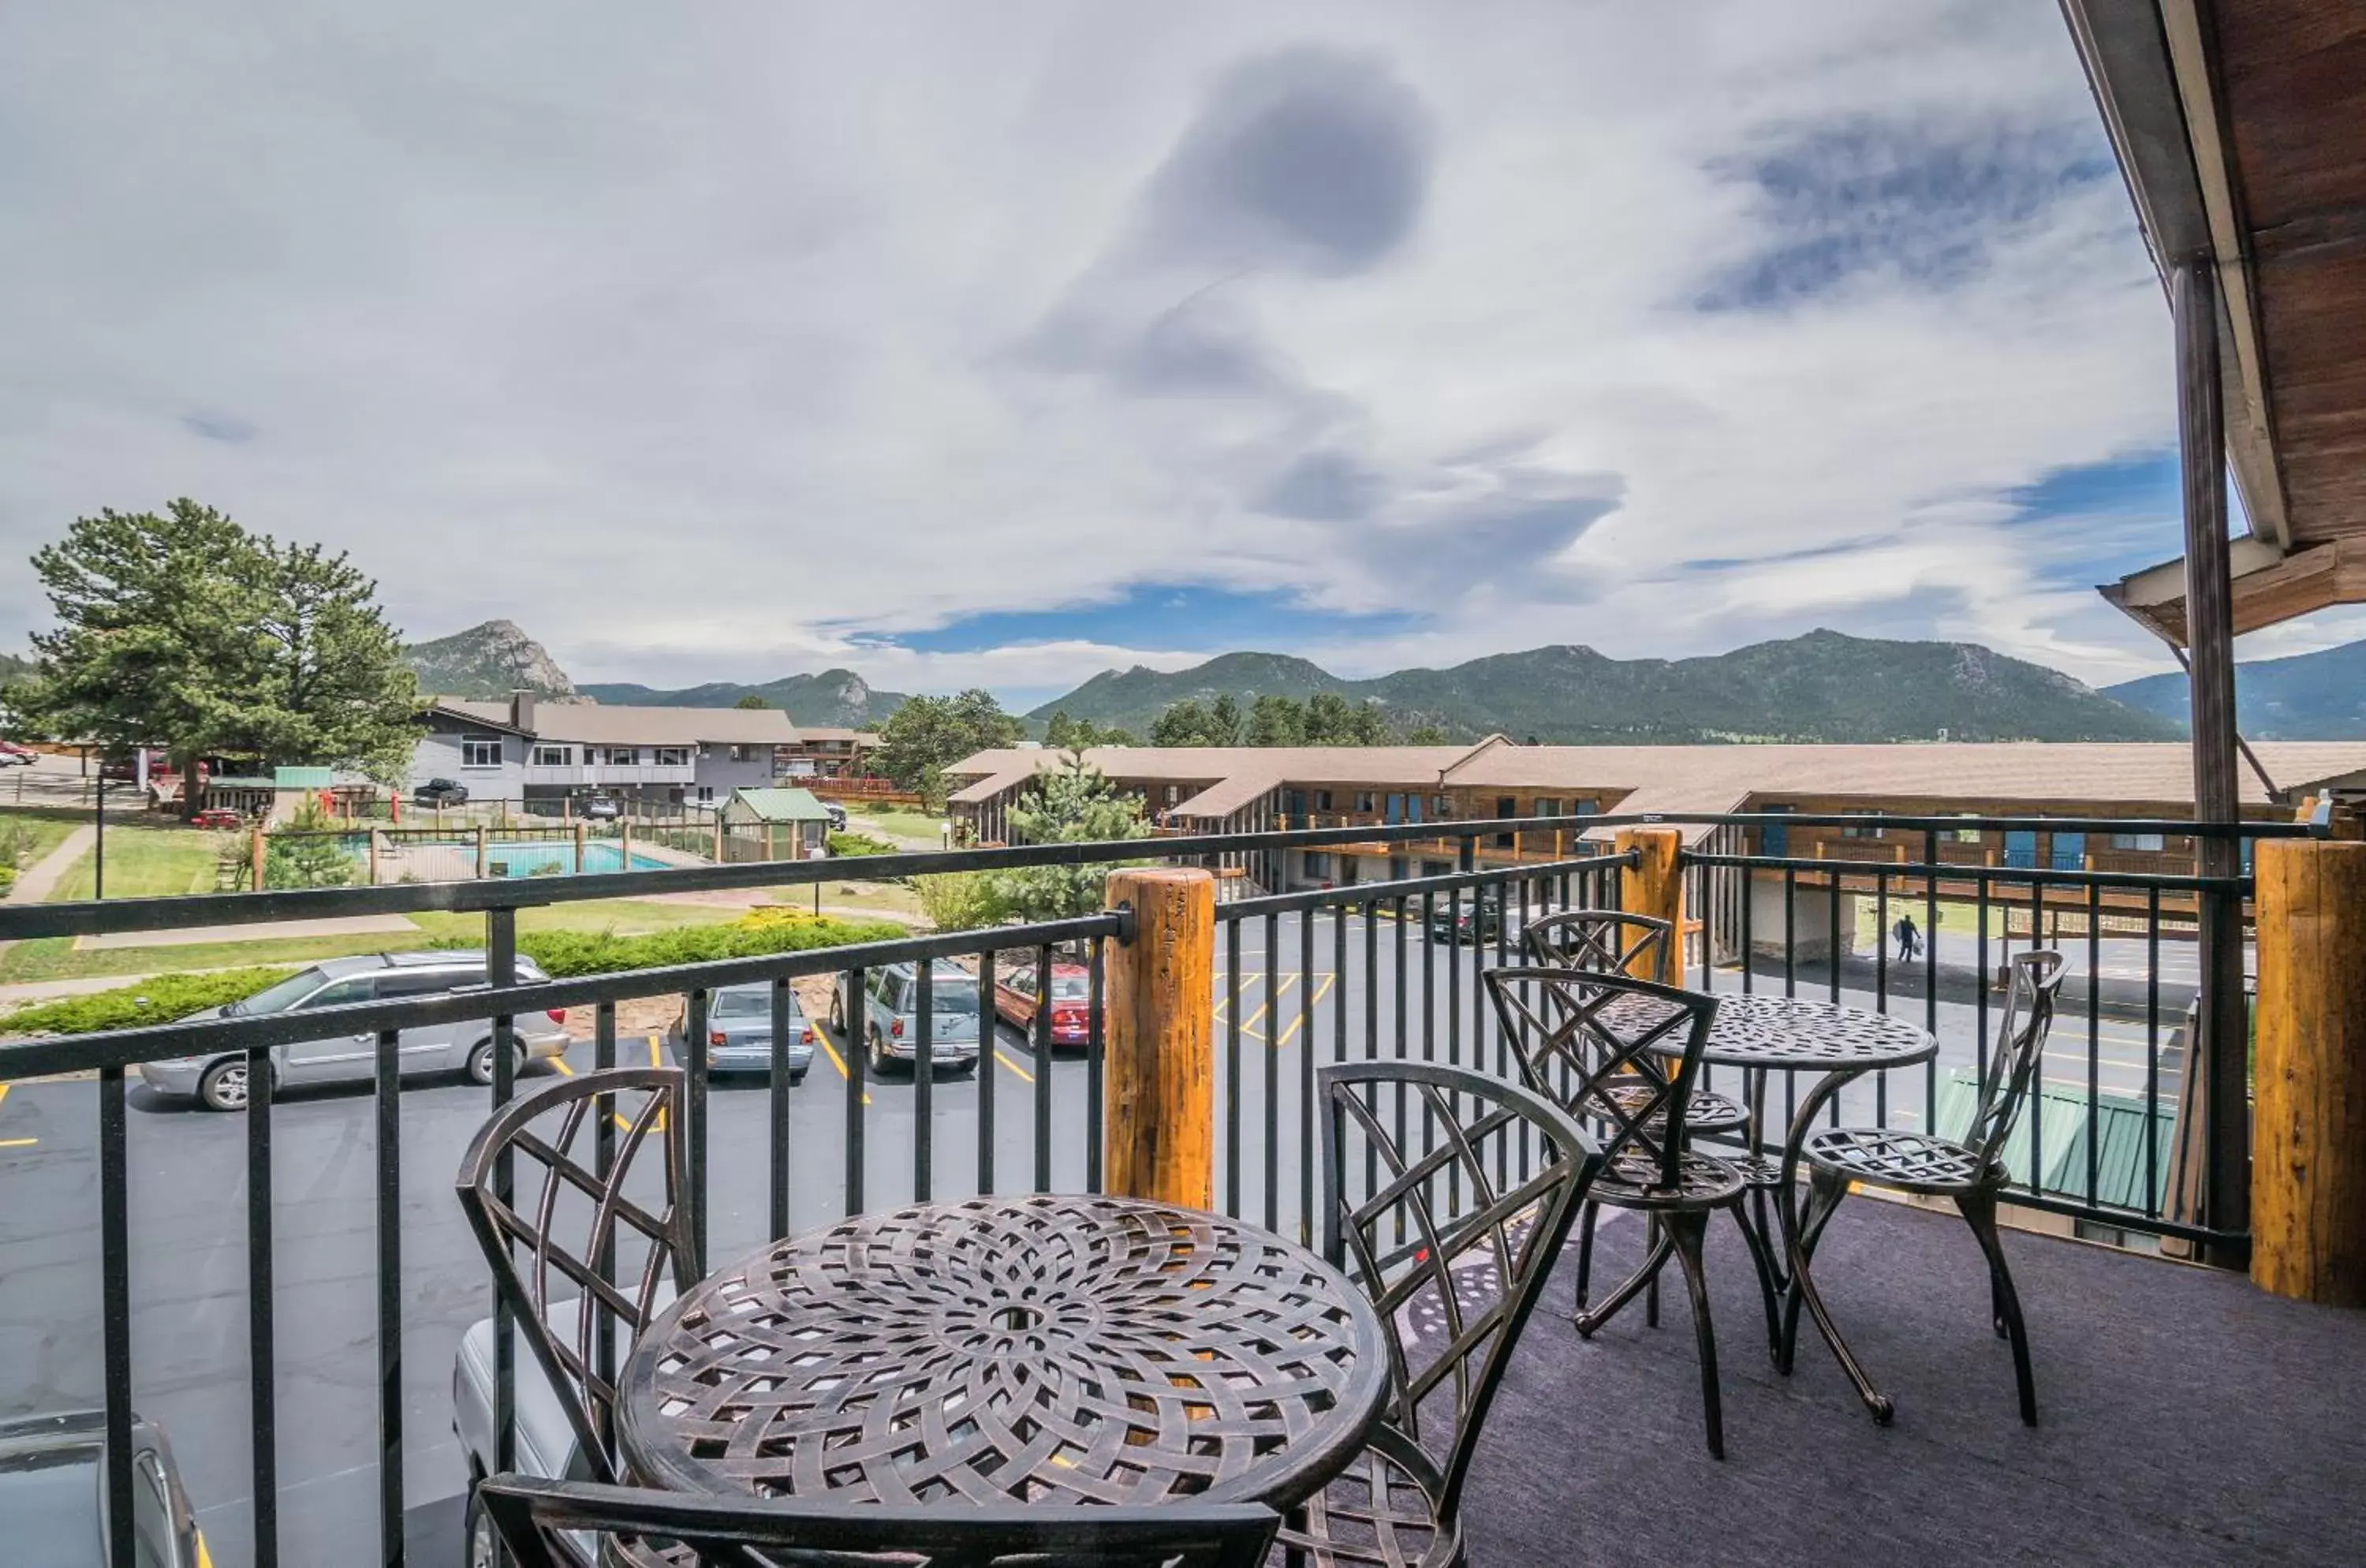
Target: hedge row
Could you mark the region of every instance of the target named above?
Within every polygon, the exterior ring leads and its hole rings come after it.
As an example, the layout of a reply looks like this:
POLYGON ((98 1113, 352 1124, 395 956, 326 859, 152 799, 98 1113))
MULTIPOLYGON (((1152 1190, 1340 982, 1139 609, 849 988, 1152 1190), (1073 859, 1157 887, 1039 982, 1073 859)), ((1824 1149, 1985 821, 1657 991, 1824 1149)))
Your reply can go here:
POLYGON ((244 998, 298 971, 291 967, 253 967, 208 973, 157 976, 144 981, 103 991, 32 1005, 0 1016, 0 1034, 76 1034, 119 1028, 172 1022, 204 1010, 244 998))
MULTIPOLYGON (((637 935, 618 935, 612 932, 531 931, 519 934, 518 950, 557 978, 770 954, 861 942, 896 940, 911 934, 906 927, 888 921, 852 921, 783 909, 760 911, 733 922, 679 928, 637 935)), ((474 942, 456 942, 449 945, 476 946, 474 942)))

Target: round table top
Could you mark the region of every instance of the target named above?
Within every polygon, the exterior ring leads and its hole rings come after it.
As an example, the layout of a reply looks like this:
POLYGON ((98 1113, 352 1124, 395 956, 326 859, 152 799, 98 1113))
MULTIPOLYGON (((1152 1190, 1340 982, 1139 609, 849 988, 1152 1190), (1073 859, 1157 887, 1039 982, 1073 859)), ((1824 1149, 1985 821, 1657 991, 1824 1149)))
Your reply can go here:
MULTIPOLYGON (((1938 1050, 1935 1035, 1901 1018, 1821 1000, 1742 993, 1723 993, 1701 1059, 1705 1064, 1755 1068, 1846 1071, 1910 1066, 1932 1059, 1938 1050)), ((1620 998, 1602 1010, 1606 1021, 1622 1013, 1666 1006, 1653 998, 1639 995, 1620 998)), ((1652 1046, 1661 1055, 1682 1055, 1682 1039, 1670 1038, 1652 1046)))
POLYGON ((1321 1489, 1362 1449, 1390 1386, 1389 1358, 1377 1313, 1343 1272, 1283 1237, 1208 1213, 1114 1197, 1036 1196, 926 1205, 867 1215, 770 1246, 685 1292, 641 1337, 622 1375, 618 1440, 644 1483, 716 1495, 821 1494, 891 1506, 1022 1501, 1147 1504, 1185 1497, 1288 1506, 1321 1489))

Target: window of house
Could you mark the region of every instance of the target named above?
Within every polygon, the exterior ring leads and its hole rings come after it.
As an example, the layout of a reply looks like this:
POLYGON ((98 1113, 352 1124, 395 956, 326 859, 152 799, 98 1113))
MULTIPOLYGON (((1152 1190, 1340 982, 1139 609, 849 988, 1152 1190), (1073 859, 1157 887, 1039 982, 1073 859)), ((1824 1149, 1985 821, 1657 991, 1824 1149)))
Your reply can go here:
POLYGON ((638 749, 634 747, 611 747, 604 750, 603 761, 610 766, 637 766, 640 760, 638 749))
POLYGON ((1456 867, 1452 862, 1431 860, 1424 860, 1421 863, 1421 875, 1425 878, 1445 876, 1454 874, 1456 867))
POLYGON ((462 766, 471 768, 497 768, 501 765, 501 740, 497 737, 463 737, 461 743, 462 766))
POLYGON ((2165 850, 2165 835, 2158 833, 2116 833, 2112 836, 2112 847, 2117 851, 2159 852, 2165 850))
POLYGON ((1439 795, 1433 798, 1433 817, 1438 820, 1451 820, 1453 816, 1451 796, 1439 795))
POLYGON ((712 785, 700 785, 698 789, 698 800, 703 803, 711 802, 714 798, 714 790, 712 785))
POLYGON ((1360 813, 1371 813, 1377 809, 1377 799, 1375 792, 1357 792, 1354 795, 1354 809, 1360 813))
POLYGON ((752 746, 742 744, 735 744, 730 749, 730 761, 743 762, 751 760, 755 750, 752 746))
POLYGON ((1390 857, 1388 876, 1391 881, 1407 880, 1409 874, 1409 861, 1404 857, 1390 857))
POLYGON ((1306 876, 1311 879, 1326 881, 1334 877, 1333 858, 1328 852, 1307 852, 1303 856, 1303 870, 1306 876))
POLYGON ((1965 844, 1977 844, 1982 842, 1984 835, 1982 829, 1959 829, 1952 831, 1952 838, 1955 842, 1965 844))
POLYGON ((1538 797, 1535 800, 1533 814, 1538 817, 1556 817, 1569 814, 1565 810, 1565 801, 1558 797, 1538 797))
POLYGON ((678 767, 690 765, 690 750, 685 747, 658 747, 654 750, 655 765, 678 767))
POLYGON ((1181 797, 1180 787, 1173 784, 1167 784, 1164 791, 1164 804, 1171 806, 1178 803, 1181 797))
POLYGON ((1332 792, 1324 789, 1313 792, 1313 810, 1326 812, 1334 809, 1332 792))
MULTIPOLYGON (((1884 837, 1885 829, 1877 823, 1851 822, 1842 825, 1840 836, 1845 839, 1879 839, 1884 837)), ((1878 816, 1879 812, 1871 815, 1878 816)))
POLYGON ((537 744, 533 748, 532 763, 540 767, 564 767, 573 765, 573 750, 570 746, 544 744, 537 744))

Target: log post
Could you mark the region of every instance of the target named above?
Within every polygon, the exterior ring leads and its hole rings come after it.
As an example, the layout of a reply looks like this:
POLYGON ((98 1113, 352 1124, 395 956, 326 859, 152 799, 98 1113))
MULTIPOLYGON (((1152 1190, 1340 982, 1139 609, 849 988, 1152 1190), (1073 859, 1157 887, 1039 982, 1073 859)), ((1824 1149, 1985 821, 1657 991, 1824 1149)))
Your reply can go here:
MULTIPOLYGON (((1665 959, 1665 976, 1673 984, 1684 975, 1683 879, 1680 862, 1681 836, 1676 828, 1651 826, 1617 829, 1614 848, 1620 854, 1636 852, 1636 863, 1620 869, 1620 908, 1624 912, 1667 920, 1671 928, 1665 959)), ((1629 966, 1629 973, 1639 978, 1658 980, 1639 955, 1629 966)))
POLYGON ((475 829, 475 876, 480 880, 487 876, 489 858, 488 848, 488 830, 484 825, 479 824, 475 829))
POLYGON ((586 829, 586 823, 580 818, 573 822, 573 872, 577 874, 581 874, 584 869, 586 829))
POLYGON ((261 891, 265 887, 267 829, 257 825, 251 836, 251 875, 250 891, 261 891))
POLYGON ((1107 907, 1132 906, 1135 925, 1132 942, 1108 945, 1104 1168, 1106 1191, 1205 1211, 1214 1205, 1213 1027, 1214 877, 1205 868, 1146 867, 1116 871, 1107 879, 1107 907))
POLYGON ((2251 1278, 2263 1290, 2298 1299, 2349 1307, 2366 1306, 2366 841, 2261 840, 2256 846, 2258 1003, 2253 1086, 2254 1160, 2250 1195, 2251 1278))

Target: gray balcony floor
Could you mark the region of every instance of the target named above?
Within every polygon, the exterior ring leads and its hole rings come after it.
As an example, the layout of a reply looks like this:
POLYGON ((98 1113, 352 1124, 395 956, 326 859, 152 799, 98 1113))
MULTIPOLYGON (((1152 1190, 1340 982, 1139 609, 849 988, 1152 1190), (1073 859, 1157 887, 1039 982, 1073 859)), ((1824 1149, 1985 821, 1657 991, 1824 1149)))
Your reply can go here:
MULTIPOLYGON (((1566 1325, 1573 1269, 1566 1259, 1530 1323, 1489 1421, 1464 1503, 1474 1564, 1876 1564, 2366 1562, 2366 1315, 2270 1298, 2241 1278, 2022 1233, 2005 1237, 2031 1330, 2042 1425, 2025 1429, 2016 1416, 2010 1348, 1989 1330, 1986 1275, 1970 1233, 1957 1219, 1855 1199, 1842 1209, 1821 1249, 1816 1277, 1853 1349, 1898 1409, 1889 1429, 1875 1427, 1811 1325, 1803 1319, 1797 1373, 1786 1381, 1770 1367, 1746 1256, 1729 1223, 1711 1231, 1712 1304, 1720 1336, 1728 1460, 1712 1461, 1703 1445, 1691 1318, 1673 1269, 1660 1329, 1647 1328, 1639 1303, 1587 1344, 1566 1325)), ((1628 1218, 1605 1229, 1597 1279, 1617 1280, 1638 1255, 1641 1229, 1628 1218)))

